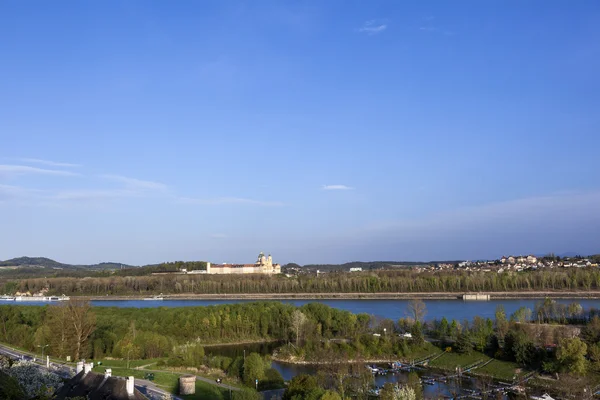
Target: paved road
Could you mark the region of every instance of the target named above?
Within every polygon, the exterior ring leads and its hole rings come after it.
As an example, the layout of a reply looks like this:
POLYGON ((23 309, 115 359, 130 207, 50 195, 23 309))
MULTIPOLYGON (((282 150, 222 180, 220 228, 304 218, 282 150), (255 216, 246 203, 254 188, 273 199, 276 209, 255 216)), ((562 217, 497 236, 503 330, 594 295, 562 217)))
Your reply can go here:
MULTIPOLYGON (((145 395, 152 400, 161 400, 166 395, 170 395, 175 400, 182 400, 179 397, 171 394, 158 387, 152 382, 142 379, 136 379, 135 384, 136 388, 145 395)), ((0 353, 16 360, 23 360, 33 361, 41 368, 46 368, 46 364, 33 354, 15 349, 4 345, 0 344, 0 353)), ((75 375, 75 369, 68 365, 54 362, 50 362, 50 370, 62 377, 68 379, 75 375)))

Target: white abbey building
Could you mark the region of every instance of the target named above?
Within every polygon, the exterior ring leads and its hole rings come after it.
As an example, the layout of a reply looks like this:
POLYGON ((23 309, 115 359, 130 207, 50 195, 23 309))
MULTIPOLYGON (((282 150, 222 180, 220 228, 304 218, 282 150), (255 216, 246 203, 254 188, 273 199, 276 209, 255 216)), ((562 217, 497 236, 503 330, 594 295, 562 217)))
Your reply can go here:
POLYGON ((258 257, 257 261, 253 264, 215 264, 207 263, 207 268, 206 273, 211 274, 277 274, 281 273, 281 266, 278 264, 273 264, 272 257, 271 255, 265 256, 263 252, 261 252, 258 257))

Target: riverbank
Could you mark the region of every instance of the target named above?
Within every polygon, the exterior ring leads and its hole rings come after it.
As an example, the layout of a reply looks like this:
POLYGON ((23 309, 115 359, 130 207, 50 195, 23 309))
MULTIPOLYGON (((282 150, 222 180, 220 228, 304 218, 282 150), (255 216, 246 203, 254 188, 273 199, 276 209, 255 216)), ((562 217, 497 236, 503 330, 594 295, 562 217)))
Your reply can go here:
MULTIPOLYGON (((412 299, 433 300, 451 300, 462 299, 463 294, 476 294, 489 295, 491 300, 496 299, 532 299, 557 298, 600 299, 600 291, 512 291, 510 292, 463 292, 459 293, 435 292, 393 293, 389 292, 369 293, 265 293, 229 294, 225 293, 217 294, 168 294, 163 301, 174 300, 337 300, 392 300, 403 299, 408 300, 412 299)), ((96 301, 133 300, 145 300, 152 295, 137 296, 139 295, 123 296, 70 296, 73 298, 96 301)))

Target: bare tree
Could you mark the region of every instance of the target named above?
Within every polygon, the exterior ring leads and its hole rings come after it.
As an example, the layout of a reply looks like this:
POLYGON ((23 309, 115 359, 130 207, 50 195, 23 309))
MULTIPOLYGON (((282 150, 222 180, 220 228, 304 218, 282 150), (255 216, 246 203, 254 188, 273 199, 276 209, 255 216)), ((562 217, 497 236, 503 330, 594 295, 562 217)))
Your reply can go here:
POLYGON ((49 306, 47 316, 47 324, 51 332, 50 339, 50 349, 52 353, 60 358, 63 358, 69 354, 69 339, 67 321, 68 310, 66 304, 49 306))
POLYGON ((71 344, 73 349, 74 359, 79 360, 88 342, 89 338, 94 331, 96 326, 96 318, 95 314, 91 309, 89 302, 80 300, 71 300, 66 305, 67 309, 66 322, 67 327, 70 331, 70 336, 72 340, 71 344))
POLYGON ((422 321, 427 312, 425 303, 419 299, 414 299, 409 302, 407 308, 408 315, 416 321, 422 321))
POLYGON ((303 327, 307 320, 306 316, 299 310, 295 310, 292 314, 291 325, 292 323, 292 328, 294 331, 296 335, 296 346, 298 346, 299 342, 300 335, 303 327))

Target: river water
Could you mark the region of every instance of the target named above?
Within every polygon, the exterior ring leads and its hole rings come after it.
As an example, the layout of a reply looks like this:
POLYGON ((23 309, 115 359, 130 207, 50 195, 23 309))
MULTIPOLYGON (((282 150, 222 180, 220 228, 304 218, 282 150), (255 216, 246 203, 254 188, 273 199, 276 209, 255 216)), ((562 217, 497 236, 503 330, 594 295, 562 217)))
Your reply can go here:
MULTIPOLYGON (((426 320, 440 319, 445 316, 448 320, 455 319, 459 321, 470 320, 475 316, 494 318, 494 314, 497 306, 502 304, 508 317, 520 307, 527 307, 533 310, 537 302, 542 301, 541 299, 498 299, 487 301, 466 301, 455 299, 445 299, 443 300, 423 300, 426 305, 427 311, 425 316, 426 320)), ((353 313, 365 313, 383 318, 389 318, 395 321, 407 316, 407 308, 409 300, 396 299, 392 300, 368 299, 347 300, 337 299, 329 300, 319 299, 317 300, 271 300, 300 306, 313 302, 323 303, 331 307, 349 311, 353 313)), ((144 308, 153 307, 178 307, 201 306, 256 302, 257 300, 111 300, 94 300, 91 304, 95 306, 144 308)), ((586 299, 574 298, 572 299, 556 299, 558 303, 568 304, 575 302, 581 304, 585 310, 592 308, 600 308, 600 299, 586 299)), ((20 302, 12 301, 0 301, 0 304, 31 305, 45 305, 50 303, 27 301, 20 302)))

